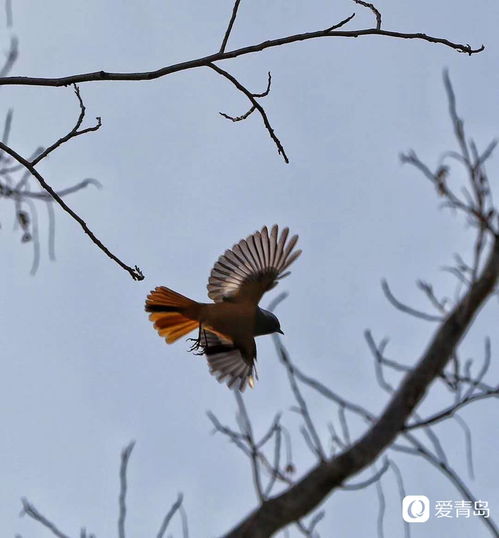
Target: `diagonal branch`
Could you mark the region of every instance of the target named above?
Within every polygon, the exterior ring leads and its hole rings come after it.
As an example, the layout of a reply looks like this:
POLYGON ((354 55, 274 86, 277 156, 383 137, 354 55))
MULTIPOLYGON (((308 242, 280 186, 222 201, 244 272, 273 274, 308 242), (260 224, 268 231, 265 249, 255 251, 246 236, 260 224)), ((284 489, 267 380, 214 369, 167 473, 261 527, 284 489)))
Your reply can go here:
POLYGON ((179 492, 177 499, 163 519, 162 523, 157 535, 157 538, 163 538, 164 535, 172 518, 176 512, 181 507, 183 499, 183 495, 179 492))
POLYGON ((34 505, 30 503, 27 499, 23 498, 21 501, 23 506, 22 510, 21 515, 27 515, 39 523, 46 528, 50 530, 52 534, 58 538, 69 538, 68 536, 58 529, 58 528, 53 522, 49 520, 42 514, 38 510, 34 505))
POLYGON ((478 277, 442 324, 437 329, 428 347, 413 370, 408 372, 381 415, 365 434, 350 447, 336 457, 318 464, 293 486, 281 494, 266 501, 229 532, 225 538, 246 537, 258 538, 270 535, 291 522, 300 519, 318 505, 324 498, 345 481, 376 460, 383 450, 387 448, 404 428, 406 422, 424 396, 430 384, 437 378, 451 358, 457 346, 469 328, 478 312, 493 292, 499 275, 499 239, 495 237, 486 262, 478 277))
POLYGON ((16 36, 12 36, 11 38, 9 51, 8 51, 4 65, 0 69, 0 77, 4 77, 8 74, 18 57, 19 51, 18 40, 16 36))
MULTIPOLYGON (((413 447, 409 447, 393 444, 391 448, 411 454, 420 456, 430 463, 452 482, 456 488, 460 491, 464 498, 474 503, 478 500, 471 491, 460 477, 458 473, 452 469, 447 462, 441 460, 430 451, 411 434, 406 433, 405 437, 409 439, 413 447)), ((488 527, 494 537, 499 537, 499 530, 496 524, 492 518, 484 517, 482 514, 481 519, 484 525, 488 527)))
POLYGON ((136 265, 133 269, 127 265, 116 256, 100 241, 90 229, 86 223, 75 211, 71 209, 50 185, 46 181, 30 162, 25 159, 11 148, 0 141, 0 150, 8 154, 18 162, 36 178, 40 184, 64 210, 75 220, 79 223, 85 233, 89 236, 93 243, 99 247, 106 255, 131 275, 134 280, 142 281, 144 277, 142 272, 136 265))
POLYGON ((239 6, 241 0, 235 0, 231 17, 226 31, 220 48, 219 53, 224 53, 231 32, 235 21, 236 19, 239 6))
POLYGON ((278 153, 283 157, 284 161, 288 164, 289 160, 281 143, 277 136, 275 134, 274 130, 271 125, 264 109, 258 102, 254 94, 252 93, 246 88, 234 77, 226 71, 214 64, 211 63, 207 66, 209 67, 227 79, 240 91, 246 95, 246 96, 252 104, 252 108, 257 110, 260 114, 267 130, 278 149, 278 153))

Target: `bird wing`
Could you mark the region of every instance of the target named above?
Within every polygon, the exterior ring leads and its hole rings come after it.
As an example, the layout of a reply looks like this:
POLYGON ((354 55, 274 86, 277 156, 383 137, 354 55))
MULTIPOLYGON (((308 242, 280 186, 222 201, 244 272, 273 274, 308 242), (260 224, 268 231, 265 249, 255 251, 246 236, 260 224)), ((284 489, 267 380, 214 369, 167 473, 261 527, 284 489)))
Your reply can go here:
POLYGON ((277 285, 278 281, 290 273, 285 271, 296 258, 301 254, 301 250, 293 251, 298 239, 298 235, 294 235, 288 240, 289 230, 286 226, 279 235, 278 225, 273 225, 269 234, 266 226, 235 245, 221 256, 215 264, 211 272, 207 287, 209 297, 216 302, 228 301, 238 302, 247 301, 258 304, 263 294, 277 285))
POLYGON ((250 364, 244 359, 239 349, 235 347, 231 341, 220 336, 205 329, 201 329, 200 344, 207 359, 211 374, 214 375, 219 382, 225 381, 229 388, 244 391, 247 383, 252 389, 254 385, 254 379, 253 375, 254 367, 253 360, 250 364))

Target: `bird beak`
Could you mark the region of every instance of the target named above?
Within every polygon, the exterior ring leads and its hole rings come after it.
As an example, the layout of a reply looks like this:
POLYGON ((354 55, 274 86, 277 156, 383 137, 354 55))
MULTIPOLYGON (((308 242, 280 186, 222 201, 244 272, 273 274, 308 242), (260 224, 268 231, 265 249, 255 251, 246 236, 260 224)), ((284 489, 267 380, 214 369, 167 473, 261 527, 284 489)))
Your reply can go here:
POLYGON ((284 335, 284 333, 280 328, 277 332, 281 334, 282 335, 284 335))

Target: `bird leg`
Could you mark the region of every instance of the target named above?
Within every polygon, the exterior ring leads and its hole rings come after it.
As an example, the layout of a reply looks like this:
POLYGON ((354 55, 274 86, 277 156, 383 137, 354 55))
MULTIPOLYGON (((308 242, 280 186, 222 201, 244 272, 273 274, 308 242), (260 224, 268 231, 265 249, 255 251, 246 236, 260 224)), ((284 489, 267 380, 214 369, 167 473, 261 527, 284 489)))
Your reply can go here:
POLYGON ((196 338, 188 338, 187 341, 193 342, 191 346, 188 351, 193 353, 197 355, 203 355, 205 351, 205 346, 201 343, 201 339, 204 334, 206 342, 206 336, 205 332, 200 322, 199 326, 198 337, 196 338))

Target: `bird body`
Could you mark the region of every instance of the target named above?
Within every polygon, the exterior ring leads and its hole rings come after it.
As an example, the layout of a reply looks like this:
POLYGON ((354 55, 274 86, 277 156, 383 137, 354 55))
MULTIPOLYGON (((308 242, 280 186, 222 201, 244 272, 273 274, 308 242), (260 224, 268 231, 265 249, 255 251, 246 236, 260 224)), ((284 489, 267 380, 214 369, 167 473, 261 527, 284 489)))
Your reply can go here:
POLYGON ((293 236, 288 243, 288 229, 284 228, 278 237, 278 227, 274 224, 269 235, 266 227, 238 243, 218 259, 211 273, 208 285, 208 295, 215 303, 199 303, 163 286, 158 287, 148 295, 145 308, 158 333, 170 344, 198 327, 199 334, 191 350, 200 349, 207 358, 211 372, 221 381, 228 378, 228 385, 243 391, 247 382, 253 387, 254 364, 257 354, 255 336, 278 332, 282 333, 278 319, 274 314, 257 306, 264 292, 274 287, 279 279, 287 275, 284 271, 300 254, 300 250, 292 252, 299 236, 293 236))

